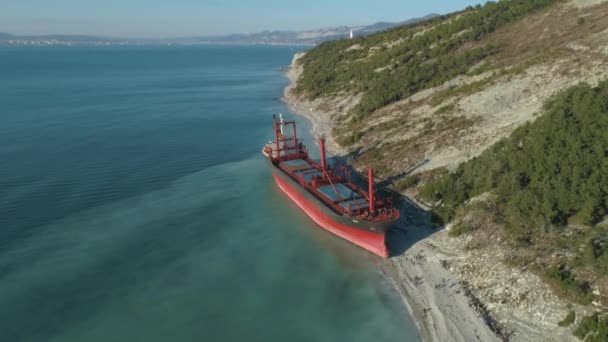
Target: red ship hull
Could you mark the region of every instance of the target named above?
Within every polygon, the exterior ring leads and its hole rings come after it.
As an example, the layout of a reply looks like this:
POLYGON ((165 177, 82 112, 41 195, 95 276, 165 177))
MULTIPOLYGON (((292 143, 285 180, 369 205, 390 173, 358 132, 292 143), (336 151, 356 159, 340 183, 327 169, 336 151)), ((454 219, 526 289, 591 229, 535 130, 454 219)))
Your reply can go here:
POLYGON ((342 166, 328 167, 325 154, 325 138, 319 139, 321 158, 320 164, 310 159, 306 147, 297 137, 295 121, 284 122, 281 113, 278 118, 273 115, 275 140, 268 143, 262 148, 262 153, 267 160, 278 187, 316 223, 326 230, 385 259, 390 256, 386 241, 386 234, 393 226, 400 216, 399 211, 394 208, 392 198, 378 198, 374 190, 373 170, 368 168, 368 191, 350 181, 350 171, 342 166), (285 135, 285 126, 291 127, 292 136, 285 135))
POLYGON ((371 232, 352 227, 343 222, 339 222, 328 215, 297 190, 293 185, 286 181, 280 176, 273 171, 273 176, 278 187, 317 224, 326 230, 342 238, 383 258, 388 258, 390 255, 386 244, 384 231, 371 232))

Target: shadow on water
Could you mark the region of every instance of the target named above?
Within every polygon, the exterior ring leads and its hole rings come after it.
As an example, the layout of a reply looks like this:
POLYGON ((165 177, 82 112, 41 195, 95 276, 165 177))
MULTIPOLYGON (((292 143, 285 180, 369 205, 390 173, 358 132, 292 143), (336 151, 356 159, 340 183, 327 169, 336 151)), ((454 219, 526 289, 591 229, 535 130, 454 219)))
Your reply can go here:
MULTIPOLYGON (((386 237, 391 257, 396 257, 401 255, 418 242, 440 231, 445 226, 439 217, 402 194, 391 188, 394 182, 405 177, 429 162, 429 160, 424 160, 411 168, 403 172, 385 179, 376 178, 376 191, 378 195, 384 198, 392 198, 400 212, 401 216, 393 229, 388 232, 386 237)), ((344 156, 331 156, 329 164, 334 167, 337 166, 346 166, 351 172, 352 182, 365 188, 367 181, 367 176, 356 170, 349 163, 362 152, 360 148, 344 156)))

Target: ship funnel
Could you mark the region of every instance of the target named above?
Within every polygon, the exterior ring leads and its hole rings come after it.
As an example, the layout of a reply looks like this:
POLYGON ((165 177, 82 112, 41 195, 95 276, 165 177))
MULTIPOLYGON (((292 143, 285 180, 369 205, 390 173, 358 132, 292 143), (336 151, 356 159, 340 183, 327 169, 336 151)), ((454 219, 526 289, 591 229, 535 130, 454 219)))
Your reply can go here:
POLYGON ((372 168, 368 168, 368 183, 369 189, 368 187, 369 195, 369 208, 372 213, 375 211, 375 204, 374 185, 373 174, 373 170, 372 168))
POLYGON ((321 155, 321 162, 323 174, 323 177, 325 177, 326 169, 327 169, 326 164, 326 160, 325 141, 325 137, 323 134, 319 140, 320 149, 321 155))

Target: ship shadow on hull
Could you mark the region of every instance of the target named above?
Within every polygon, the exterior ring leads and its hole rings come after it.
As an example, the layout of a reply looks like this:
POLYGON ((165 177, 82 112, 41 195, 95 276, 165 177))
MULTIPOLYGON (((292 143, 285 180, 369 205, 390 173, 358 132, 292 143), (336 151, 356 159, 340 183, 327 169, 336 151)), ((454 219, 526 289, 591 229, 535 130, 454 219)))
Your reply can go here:
MULTIPOLYGON (((390 257, 396 257, 401 255, 418 242, 442 230, 445 226, 438 217, 431 212, 421 207, 412 200, 389 187, 396 180, 401 179, 428 162, 428 160, 424 160, 412 168, 398 175, 385 179, 376 178, 377 183, 377 192, 380 196, 393 198, 394 201, 401 214, 400 218, 393 228, 387 232, 386 237, 387 245, 390 253, 390 257)), ((344 156, 331 156, 328 163, 333 166, 345 166, 351 170, 353 181, 360 185, 364 185, 366 181, 366 176, 355 170, 350 166, 350 162, 361 153, 360 149, 352 152, 344 156)))

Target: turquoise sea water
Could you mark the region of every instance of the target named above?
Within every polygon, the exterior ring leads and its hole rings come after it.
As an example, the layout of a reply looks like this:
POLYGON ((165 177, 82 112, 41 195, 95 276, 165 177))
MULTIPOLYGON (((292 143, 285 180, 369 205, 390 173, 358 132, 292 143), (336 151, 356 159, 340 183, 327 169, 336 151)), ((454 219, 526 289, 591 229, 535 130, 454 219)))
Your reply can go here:
POLYGON ((271 138, 271 114, 288 111, 278 100, 286 81, 277 68, 289 64, 294 50, 286 47, 144 47, 140 48, 0 48, 0 341, 418 341, 417 333, 395 293, 376 271, 375 257, 320 230, 278 191, 259 153, 261 145, 271 138))

